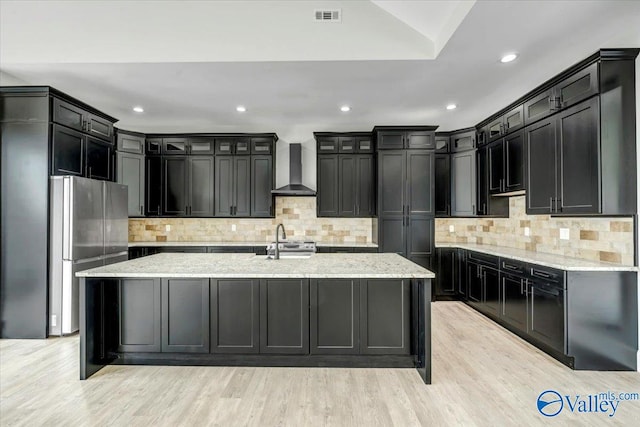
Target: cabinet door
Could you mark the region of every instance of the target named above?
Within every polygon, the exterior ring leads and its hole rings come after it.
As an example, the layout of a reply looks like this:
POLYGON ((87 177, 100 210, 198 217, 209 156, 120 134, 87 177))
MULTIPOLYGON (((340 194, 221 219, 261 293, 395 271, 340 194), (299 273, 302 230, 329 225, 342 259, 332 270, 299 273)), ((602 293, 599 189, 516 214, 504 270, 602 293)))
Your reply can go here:
POLYGON ((128 187, 128 216, 133 217, 144 216, 144 193, 145 171, 145 162, 144 155, 132 154, 125 152, 118 152, 117 157, 117 182, 128 187))
POLYGON ((582 101, 598 93, 599 92, 598 63, 594 63, 585 69, 562 81, 555 86, 555 94, 559 99, 560 108, 566 108, 582 101))
POLYGON ((406 151, 390 151, 388 152, 380 152, 378 155, 378 193, 379 197, 378 204, 378 215, 382 217, 387 216, 403 216, 405 213, 405 197, 404 184, 406 176, 406 151))
POLYGON ((113 124, 108 120, 103 118, 96 115, 87 113, 86 118, 87 121, 86 126, 86 132, 91 135, 103 139, 112 143, 113 141, 113 124))
POLYGON ((379 131, 377 134, 377 145, 378 149, 404 149, 405 133, 401 131, 379 131))
POLYGON ((476 212, 475 206, 476 202, 476 165, 475 150, 472 150, 453 154, 451 158, 451 177, 452 181, 451 192, 451 216, 473 216, 476 212))
MULTIPOLYGON (((504 172, 504 145, 502 139, 489 145, 487 149, 488 171, 488 190, 489 194, 496 194, 504 192, 504 185, 503 187, 505 173, 504 172)), ((482 206, 479 206, 479 210, 482 210, 482 206)))
POLYGON ((223 353, 250 354, 259 352, 259 280, 245 279, 213 279, 211 283, 211 353, 223 353))
POLYGON ((338 189, 339 207, 338 216, 343 217, 352 217, 356 216, 356 199, 357 157, 354 155, 340 155, 338 158, 339 165, 338 182, 338 189))
POLYGON ((418 152, 410 151, 407 154, 407 178, 406 182, 407 188, 407 211, 410 216, 432 216, 435 214, 434 207, 434 189, 435 185, 434 174, 434 153, 423 151, 418 152))
POLYGON ((227 217, 232 215, 233 199, 234 160, 234 156, 215 156, 215 181, 215 216, 227 217))
POLYGON ((486 126, 488 139, 487 142, 493 141, 501 137, 504 133, 504 129, 503 116, 500 116, 486 126))
POLYGON ((212 156, 191 156, 189 159, 189 166, 188 170, 189 176, 188 182, 189 188, 189 204, 188 215, 195 216, 209 217, 213 215, 214 189, 214 160, 212 156))
POLYGON ((395 279, 362 279, 360 287, 360 354, 410 354, 410 295, 409 280, 395 279))
POLYGON ((209 316, 209 279, 162 279, 162 352, 199 353, 209 353, 209 327, 210 323, 209 316))
POLYGON ((450 194, 451 186, 450 171, 450 158, 448 154, 436 154, 434 157, 435 181, 435 213, 436 217, 448 217, 450 214, 450 194))
POLYGON ((504 157, 505 173, 503 185, 504 191, 509 192, 523 190, 525 189, 525 182, 524 151, 524 133, 521 131, 504 137, 504 157))
POLYGON ((163 206, 162 211, 163 215, 186 215, 188 203, 188 188, 187 184, 188 178, 187 172, 188 166, 188 158, 185 156, 177 156, 175 157, 163 157, 163 173, 164 183, 162 192, 163 196, 162 202, 163 206))
POLYGON ((375 216, 375 188, 374 184, 375 174, 374 160, 372 155, 360 155, 356 157, 357 163, 356 192, 356 215, 360 217, 368 217, 375 216))
POLYGON ((599 147, 600 133, 599 124, 600 120, 599 107, 599 101, 597 97, 562 112, 558 114, 558 134, 560 150, 560 178, 556 210, 564 214, 594 214, 601 212, 600 163, 600 156, 599 147))
POLYGON ((86 137, 85 143, 86 159, 86 177, 96 179, 110 181, 112 180, 113 160, 113 151, 112 145, 95 138, 90 137, 86 137))
POLYGON ((308 280, 290 279, 262 279, 260 283, 260 353, 285 354, 309 354, 309 285, 308 280))
POLYGON ((54 97, 53 98, 53 121, 62 125, 82 132, 85 128, 86 117, 88 113, 82 109, 74 105, 54 97))
POLYGON ((338 161, 338 155, 318 155, 317 160, 318 164, 317 177, 317 192, 318 196, 317 201, 318 204, 317 208, 319 217, 331 217, 338 216, 339 206, 339 201, 338 172, 339 168, 338 161))
MULTIPOLYGON (((234 159, 234 199, 233 216, 248 217, 251 215, 251 157, 236 156, 234 159)), ((247 147, 248 151, 251 148, 247 147)))
POLYGON ((188 142, 188 150, 190 155, 214 155, 214 140, 209 138, 191 138, 188 142))
POLYGON ((144 136, 131 135, 119 132, 117 136, 117 152, 125 152, 135 154, 144 154, 145 150, 145 140, 144 136))
POLYGON ((269 217, 273 215, 272 209, 273 197, 271 193, 273 186, 273 157, 270 155, 252 155, 251 160, 251 217, 269 217))
POLYGON ((489 147, 487 146, 478 148, 476 156, 476 169, 477 173, 476 178, 476 182, 477 208, 474 214, 481 215, 488 215, 490 210, 489 181, 489 147))
POLYGON ((317 155, 324 154, 330 154, 338 152, 338 137, 323 137, 318 139, 317 140, 317 155))
POLYGON ((483 290, 481 272, 481 268, 479 264, 472 262, 468 260, 466 264, 467 269, 467 273, 466 275, 467 279, 468 301, 476 306, 482 303, 483 299, 483 290))
POLYGON ((338 140, 338 151, 341 153, 353 153, 357 150, 355 137, 339 137, 338 140))
POLYGON ((556 195, 556 189, 558 162, 556 154, 556 120, 552 117, 530 126, 525 129, 526 154, 527 161, 526 184, 526 214, 551 214, 556 195))
POLYGON ((407 133, 405 139, 405 148, 414 149, 435 149, 435 133, 430 131, 412 131, 407 133))
POLYGON ((464 132, 452 135, 451 137, 451 146, 450 148, 452 152, 466 151, 472 149, 476 147, 475 135, 475 131, 471 131, 467 132, 464 132))
POLYGON ((84 137, 81 132, 65 128, 54 124, 53 130, 52 143, 52 166, 51 175, 70 175, 83 176, 85 171, 84 144, 84 137))
POLYGON ((507 134, 511 132, 515 131, 524 126, 524 105, 519 105, 504 115, 504 132, 507 134))
POLYGON ((150 138, 146 139, 146 154, 151 154, 160 155, 162 152, 162 139, 160 138, 150 138))
POLYGON ((407 248, 406 251, 406 257, 412 261, 426 268, 430 268, 431 259, 434 255, 434 219, 421 217, 409 216, 407 220, 406 235, 407 248))
POLYGON ((453 248, 439 248, 437 251, 437 268, 435 285, 435 292, 436 296, 452 296, 456 295, 457 289, 456 290, 457 258, 457 249, 453 248))
POLYGON ((457 252, 457 273, 455 276, 455 280, 457 283, 456 288, 458 297, 465 302, 468 298, 468 294, 467 285, 468 281, 467 272, 467 266, 466 251, 462 249, 458 249, 457 252))
POLYGON ((145 160, 145 171, 146 175, 145 182, 145 214, 148 216, 156 216, 161 215, 162 211, 161 204, 162 206, 162 160, 160 156, 147 156, 145 160))
POLYGON ((161 286, 160 279, 121 279, 118 284, 119 334, 118 352, 159 352, 161 348, 161 286))
POLYGON ((564 318, 564 294, 563 290, 543 283, 533 282, 529 287, 529 318, 528 333, 533 337, 559 351, 564 352, 565 337, 564 332, 565 319, 564 318))
POLYGON ((500 315, 504 321, 523 332, 527 332, 527 292, 524 280, 515 276, 501 274, 502 296, 502 307, 500 315))
POLYGON ((498 270, 492 268, 482 267, 482 277, 484 288, 484 311, 496 317, 499 317, 501 305, 500 296, 500 287, 501 287, 499 274, 498 270))
POLYGON ((380 238, 379 246, 380 252, 389 253, 396 253, 403 256, 406 256, 406 217, 402 216, 397 217, 380 217, 378 218, 380 238))
POLYGON ((360 292, 358 279, 312 279, 310 283, 310 354, 359 354, 359 323, 360 317, 359 308, 360 292))
POLYGON ((187 155, 187 138, 162 138, 162 155, 187 155))
POLYGON ((536 96, 530 100, 525 102, 524 107, 524 111, 525 125, 528 125, 538 120, 545 118, 555 112, 557 108, 552 89, 548 89, 548 90, 536 96))

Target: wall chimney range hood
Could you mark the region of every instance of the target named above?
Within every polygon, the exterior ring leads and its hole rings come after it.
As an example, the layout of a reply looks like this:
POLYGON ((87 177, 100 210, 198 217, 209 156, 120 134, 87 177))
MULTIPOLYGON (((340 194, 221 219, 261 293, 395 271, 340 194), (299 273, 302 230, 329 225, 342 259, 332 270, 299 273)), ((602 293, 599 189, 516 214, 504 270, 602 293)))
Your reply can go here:
POLYGON ((301 148, 301 144, 297 143, 298 144, 290 144, 289 147, 290 152, 289 159, 289 184, 272 191, 272 194, 278 196, 315 196, 316 192, 302 184, 302 171, 301 148))

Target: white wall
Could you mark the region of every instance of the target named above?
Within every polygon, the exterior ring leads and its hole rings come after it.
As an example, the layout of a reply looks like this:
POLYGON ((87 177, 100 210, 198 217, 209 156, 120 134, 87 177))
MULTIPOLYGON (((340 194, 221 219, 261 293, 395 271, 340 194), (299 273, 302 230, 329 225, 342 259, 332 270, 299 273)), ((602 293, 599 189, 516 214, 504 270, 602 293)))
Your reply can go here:
POLYGON ((0 70, 0 86, 13 86, 26 85, 28 84, 24 81, 12 75, 0 70))

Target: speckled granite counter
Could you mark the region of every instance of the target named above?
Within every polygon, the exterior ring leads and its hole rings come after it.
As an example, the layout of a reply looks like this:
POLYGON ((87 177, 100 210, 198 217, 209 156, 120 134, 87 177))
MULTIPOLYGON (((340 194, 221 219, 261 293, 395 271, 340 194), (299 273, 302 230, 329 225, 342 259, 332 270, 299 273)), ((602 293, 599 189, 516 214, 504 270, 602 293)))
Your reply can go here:
MULTIPOLYGON (((239 242, 205 242, 199 241, 175 242, 177 241, 167 242, 148 241, 144 242, 129 242, 129 247, 190 247, 194 246, 201 247, 231 247, 235 246, 239 247, 254 246, 267 246, 270 242, 259 242, 255 241, 239 242)), ((376 248, 379 246, 374 243, 332 243, 316 242, 317 247, 351 247, 376 248)))
POLYGON ((465 249, 492 255, 536 264, 568 271, 628 271, 637 272, 639 269, 633 266, 626 266, 603 262, 598 262, 585 260, 558 255, 541 253, 512 248, 478 244, 446 243, 444 244, 436 244, 436 247, 441 248, 448 247, 465 249))
POLYGON ((162 253, 84 271, 77 273, 77 277, 132 278, 175 277, 204 278, 414 278, 435 278, 434 273, 396 254, 314 254, 308 259, 294 259, 268 260, 264 255, 246 254, 198 254, 162 253))

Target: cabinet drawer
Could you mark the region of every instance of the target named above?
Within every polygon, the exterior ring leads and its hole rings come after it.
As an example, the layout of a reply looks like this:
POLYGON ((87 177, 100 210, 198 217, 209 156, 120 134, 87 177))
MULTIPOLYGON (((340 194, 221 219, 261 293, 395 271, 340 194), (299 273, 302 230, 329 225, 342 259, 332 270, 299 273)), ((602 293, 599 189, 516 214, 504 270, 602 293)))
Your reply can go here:
POLYGON ((512 274, 517 274, 521 275, 523 274, 527 274, 527 263, 520 261, 509 259, 500 258, 500 269, 505 272, 512 274))
POLYGON ((468 254, 468 260, 472 260, 484 265, 497 269, 499 268, 499 258, 495 256, 481 253, 477 252, 469 251, 468 254))
POLYGON ((542 279, 558 284, 564 284, 564 271, 544 266, 534 265, 536 264, 529 264, 529 272, 532 277, 542 279))
POLYGON ((338 143, 337 138, 322 138, 317 141, 317 154, 330 153, 338 153, 338 143))

